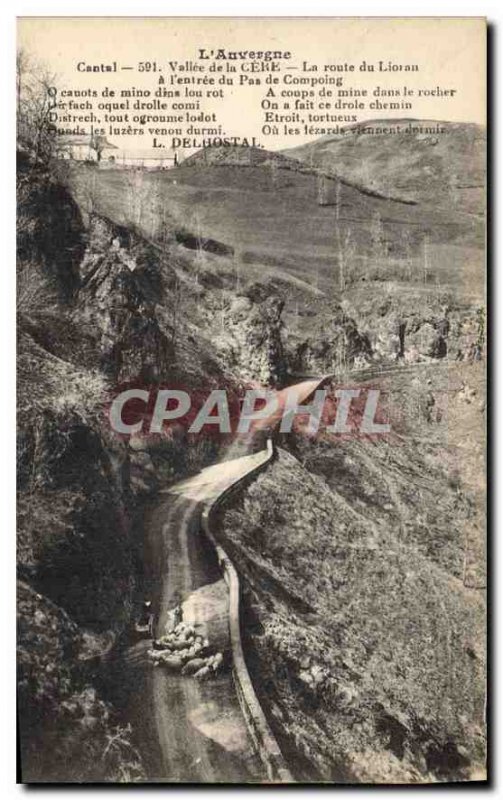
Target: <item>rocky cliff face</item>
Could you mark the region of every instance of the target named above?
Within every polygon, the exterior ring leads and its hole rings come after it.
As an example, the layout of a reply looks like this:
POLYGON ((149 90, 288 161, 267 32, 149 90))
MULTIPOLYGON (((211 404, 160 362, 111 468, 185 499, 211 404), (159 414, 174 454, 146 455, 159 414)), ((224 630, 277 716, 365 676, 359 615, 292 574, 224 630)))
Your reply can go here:
MULTIPOLYGON (((227 350, 211 349, 205 339, 214 321, 194 310, 202 301, 201 293, 214 298, 215 284, 192 283, 184 272, 177 243, 163 249, 147 241, 134 230, 92 213, 86 229, 71 194, 46 171, 30 168, 29 174, 20 173, 20 236, 19 361, 19 503, 18 564, 20 580, 19 637, 22 720, 23 775, 35 781, 42 775, 61 780, 117 779, 121 761, 129 763, 132 779, 142 774, 127 729, 115 738, 114 712, 99 695, 85 647, 92 641, 95 658, 107 651, 135 618, 136 587, 142 542, 138 526, 144 500, 165 481, 198 469, 216 456, 214 442, 191 443, 182 434, 151 442, 135 436, 129 442, 118 439, 109 428, 105 408, 118 386, 130 383, 144 387, 176 380, 186 386, 211 384, 219 375, 227 350), (97 775, 93 765, 101 746, 107 753, 97 775), (67 764, 53 758, 57 748, 72 758, 67 764), (43 625, 50 627, 50 635, 42 636, 43 625), (55 228, 58 240, 50 239, 55 228)), ((281 302, 257 292, 243 299, 247 312, 234 308, 229 320, 233 352, 242 370, 239 376, 275 384, 285 376, 281 337, 281 302)))
POLYGON ((152 253, 135 237, 103 220, 93 219, 87 233, 69 192, 45 171, 35 166, 31 174, 20 173, 21 220, 19 272, 21 280, 18 364, 18 567, 20 580, 18 613, 19 635, 19 666, 23 778, 33 780, 134 780, 143 772, 131 742, 130 729, 118 729, 115 712, 96 692, 93 662, 86 655, 86 643, 93 642, 94 657, 107 650, 129 625, 133 614, 140 542, 135 528, 143 499, 157 484, 148 454, 139 459, 132 449, 113 435, 106 423, 105 411, 109 393, 119 380, 153 381, 172 364, 169 332, 156 316, 156 297, 162 294, 161 270, 152 253), (29 287, 43 287, 43 291, 23 291, 29 287))
POLYGON ((286 330, 287 338, 286 350, 289 367, 294 373, 321 374, 362 368, 366 366, 385 367, 394 364, 408 365, 441 361, 474 362, 482 359, 485 349, 485 314, 483 308, 454 298, 447 293, 441 295, 411 289, 401 290, 392 285, 388 287, 376 285, 369 289, 354 289, 346 293, 341 303, 322 309, 312 322, 312 329, 309 334, 286 330))
POLYGON ((18 710, 21 723, 20 730, 23 778, 36 782, 63 781, 77 782, 114 781, 136 781, 144 776, 140 758, 130 742, 130 729, 120 723, 113 708, 101 698, 93 685, 93 674, 89 665, 92 655, 81 630, 62 608, 24 582, 19 582, 18 591, 18 710))
POLYGON ((415 363, 443 359, 451 361, 469 361, 480 360, 485 347, 485 320, 483 308, 455 297, 447 292, 443 294, 414 288, 398 289, 392 285, 367 289, 356 289, 348 293, 343 305, 347 314, 354 318, 359 329, 368 340, 374 360, 378 362, 392 362, 401 359, 406 363, 415 363))
POLYGON ((290 364, 293 372, 322 375, 342 370, 362 367, 374 360, 374 352, 371 345, 369 335, 359 330, 352 316, 338 304, 332 304, 322 315, 322 320, 313 319, 313 330, 309 336, 301 338, 290 346, 290 364))
POLYGON ((283 324, 282 315, 284 302, 264 285, 254 284, 245 291, 229 301, 227 312, 220 330, 216 334, 215 341, 222 357, 237 377, 244 381, 256 381, 264 385, 277 386, 284 382, 287 372, 287 366, 282 338, 283 324))
POLYGON ((119 383, 137 379, 146 383, 167 379, 173 366, 174 354, 172 331, 162 330, 155 307, 162 303, 168 280, 175 278, 166 266, 161 274, 158 254, 131 231, 96 215, 91 215, 87 235, 88 243, 80 268, 80 282, 76 314, 97 332, 101 366, 105 373, 119 383))
MULTIPOLYGON (((65 303, 70 301, 79 285, 78 266, 84 250, 84 241, 82 235, 83 225, 79 207, 62 184, 52 178, 50 172, 41 165, 34 167, 27 154, 18 154, 17 207, 17 236, 18 280, 33 262, 36 267, 36 271, 46 279, 58 300, 65 303)), ((34 283, 34 273, 30 270, 30 283, 34 283)))

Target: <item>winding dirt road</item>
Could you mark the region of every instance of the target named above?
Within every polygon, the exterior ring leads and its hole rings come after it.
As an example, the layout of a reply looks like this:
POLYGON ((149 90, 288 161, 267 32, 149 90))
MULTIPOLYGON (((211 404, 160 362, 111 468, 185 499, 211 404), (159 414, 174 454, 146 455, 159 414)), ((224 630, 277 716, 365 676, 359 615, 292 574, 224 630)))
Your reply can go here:
MULTIPOLYGON (((231 672, 227 670, 211 681, 200 683, 194 679, 170 673, 162 668, 152 667, 153 712, 161 756, 162 779, 180 782, 229 782, 260 781, 263 777, 262 767, 255 755, 236 697, 231 672)), ((156 562, 165 566, 164 575, 159 577, 154 598, 157 609, 156 636, 163 634, 169 610, 182 600, 184 620, 196 625, 216 649, 229 654, 227 607, 227 588, 220 574, 214 554, 200 533, 200 505, 189 497, 180 496, 173 504, 171 498, 157 508, 151 519, 149 530, 151 553, 157 555, 156 562)))
MULTIPOLYGON (((320 379, 307 381, 278 393, 279 411, 257 423, 251 436, 232 445, 225 460, 162 492, 160 501, 146 520, 145 556, 146 577, 155 612, 155 637, 163 634, 171 610, 181 602, 184 621, 194 624, 227 659, 231 658, 228 617, 228 592, 217 563, 215 551, 200 531, 201 511, 205 505, 265 460, 264 451, 239 457, 232 457, 252 448, 255 433, 275 427, 286 399, 286 392, 295 389, 299 403, 305 402, 320 384, 320 379)), ((191 678, 172 673, 146 663, 147 643, 139 643, 135 657, 144 668, 138 693, 133 696, 132 721, 149 744, 151 758, 149 780, 159 782, 206 783, 267 782, 265 769, 256 754, 239 705, 230 668, 210 681, 201 683, 191 678)))

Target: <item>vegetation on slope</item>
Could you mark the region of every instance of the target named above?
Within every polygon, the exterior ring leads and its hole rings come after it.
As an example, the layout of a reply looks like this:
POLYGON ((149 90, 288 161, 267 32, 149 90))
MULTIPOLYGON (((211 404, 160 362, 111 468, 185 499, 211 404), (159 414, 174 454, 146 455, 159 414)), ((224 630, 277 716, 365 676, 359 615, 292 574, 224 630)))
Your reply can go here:
MULTIPOLYGON (((440 524, 424 538, 433 521, 423 518, 425 506, 441 491, 430 486, 422 491, 421 508, 402 521, 399 487, 392 488, 405 453, 395 458, 388 452, 370 466, 361 449, 339 445, 330 452, 322 452, 329 465, 330 482, 313 472, 316 449, 308 469, 287 452, 279 451, 277 462, 248 489, 243 504, 227 510, 223 519, 226 545, 244 580, 248 614, 244 630, 247 642, 248 659, 259 695, 295 776, 300 780, 377 783, 464 780, 482 773, 484 761, 484 656, 481 648, 484 620, 483 600, 461 580, 462 528, 459 522, 452 533, 440 524), (353 464, 353 487, 346 465, 353 464)), ((451 491, 450 512, 456 509, 455 493, 451 491)), ((452 527, 453 521, 447 511, 443 520, 452 527)))
POLYGON ((483 216, 485 205, 485 168, 486 136, 485 129, 481 125, 423 120, 382 119, 347 127, 345 135, 328 136, 286 151, 285 155, 293 157, 310 166, 333 171, 345 179, 382 191, 439 206, 450 207, 465 215, 483 216), (436 132, 437 126, 443 128, 441 133, 436 132), (392 127, 394 134, 385 134, 392 127))
MULTIPOLYGON (((218 457, 218 443, 192 443, 180 429, 153 442, 140 437, 118 442, 102 425, 108 397, 121 383, 238 386, 253 381, 282 386, 291 372, 340 373, 355 366, 432 365, 429 373, 403 371, 392 443, 308 441, 292 434, 286 452, 225 517, 227 541, 246 583, 248 645, 257 688, 299 779, 363 781, 465 779, 483 765, 483 607, 478 591, 484 584, 482 462, 484 325, 482 272, 484 233, 477 211, 463 203, 461 219, 451 202, 424 203, 422 162, 410 172, 417 184, 416 206, 400 202, 377 182, 359 189, 360 175, 334 170, 344 182, 284 156, 240 150, 199 155, 165 174, 77 167, 68 175, 71 193, 53 171, 23 155, 20 160, 19 301, 20 322, 19 461, 20 669, 24 768, 30 776, 126 778, 119 765, 127 761, 133 778, 142 774, 131 740, 97 692, 89 655, 104 653, 134 616, 141 502, 162 483, 193 471, 218 457), (438 366, 457 363, 457 380, 438 366), (58 747, 68 756, 64 766, 52 757, 58 747), (40 627, 49 624, 51 635, 44 638, 40 627)), ((413 140, 406 161, 425 147, 442 153, 443 145, 413 140)))

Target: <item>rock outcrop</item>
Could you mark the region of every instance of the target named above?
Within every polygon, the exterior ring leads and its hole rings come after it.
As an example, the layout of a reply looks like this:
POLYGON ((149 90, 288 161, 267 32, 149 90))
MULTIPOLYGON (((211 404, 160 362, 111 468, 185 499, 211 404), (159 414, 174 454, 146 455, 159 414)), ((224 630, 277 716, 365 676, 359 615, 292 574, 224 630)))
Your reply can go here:
POLYGON ((359 330, 355 321, 340 305, 333 305, 324 316, 325 324, 314 331, 312 335, 296 343, 290 357, 292 371, 310 374, 325 374, 345 369, 364 366, 372 361, 373 353, 368 335, 359 330))
POLYGON ((98 331, 102 370, 119 383, 137 379, 146 382, 166 380, 173 365, 174 353, 172 332, 161 329, 155 307, 162 303, 165 289, 166 270, 161 274, 159 253, 128 229, 115 225, 103 217, 92 215, 89 222, 88 243, 80 269, 80 284, 77 314, 82 316, 84 322, 98 331))
POLYGON ((254 284, 230 301, 223 327, 215 333, 215 343, 222 357, 237 377, 244 381, 256 381, 265 386, 278 386, 284 382, 287 372, 287 366, 282 337, 284 324, 282 318, 284 303, 266 284, 254 284))
POLYGON ((101 698, 92 683, 92 675, 84 668, 87 656, 83 633, 64 610, 22 581, 18 587, 18 706, 23 777, 33 782, 67 781, 74 782, 119 781, 134 781, 145 777, 139 756, 131 742, 131 732, 128 726, 121 725, 113 708, 101 698))
POLYGON ((46 280, 57 302, 70 303, 79 285, 78 265, 84 252, 83 225, 81 213, 77 204, 66 187, 41 166, 35 168, 26 154, 21 154, 18 159, 17 204, 17 238, 18 282, 23 280, 23 272, 29 272, 29 284, 41 287, 36 273, 46 280))
POLYGON ((401 359, 408 363, 425 362, 444 359, 451 361, 473 361, 482 358, 485 346, 485 318, 483 309, 464 304, 451 298, 447 294, 427 293, 412 289, 399 291, 392 287, 388 289, 377 287, 371 295, 365 290, 351 292, 344 304, 345 312, 353 318, 369 344, 373 360, 378 363, 391 363, 401 359))

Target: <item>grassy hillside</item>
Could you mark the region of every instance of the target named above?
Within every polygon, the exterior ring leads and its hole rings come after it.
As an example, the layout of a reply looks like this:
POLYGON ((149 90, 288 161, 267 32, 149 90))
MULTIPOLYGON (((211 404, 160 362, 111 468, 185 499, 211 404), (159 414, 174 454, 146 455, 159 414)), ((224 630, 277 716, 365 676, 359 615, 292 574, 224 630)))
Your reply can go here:
POLYGON ((395 199, 387 199, 345 181, 338 187, 336 181, 291 159, 271 155, 263 151, 260 157, 236 156, 211 160, 200 155, 169 171, 135 174, 128 170, 96 170, 81 168, 75 172, 73 182, 77 194, 91 196, 93 205, 114 218, 132 219, 153 238, 162 235, 162 221, 168 219, 176 226, 189 230, 199 238, 211 237, 233 248, 232 268, 244 278, 288 276, 308 294, 317 289, 331 296, 339 292, 341 284, 341 259, 343 263, 343 284, 349 284, 362 278, 422 281, 458 286, 460 273, 469 275, 472 286, 482 283, 484 233, 483 222, 446 202, 444 209, 421 203, 415 205, 395 199))
POLYGON ((340 176, 373 189, 446 208, 451 206, 464 218, 471 215, 478 219, 483 215, 485 206, 485 167, 486 135, 484 127, 474 124, 440 123, 444 130, 441 134, 408 132, 415 127, 436 127, 436 123, 425 120, 389 120, 383 119, 349 127, 345 135, 327 136, 302 146, 290 149, 284 153, 314 167, 333 170, 340 176), (367 134, 363 132, 366 124, 378 130, 400 125, 402 132, 393 135, 367 134))

